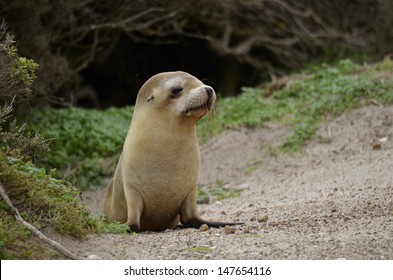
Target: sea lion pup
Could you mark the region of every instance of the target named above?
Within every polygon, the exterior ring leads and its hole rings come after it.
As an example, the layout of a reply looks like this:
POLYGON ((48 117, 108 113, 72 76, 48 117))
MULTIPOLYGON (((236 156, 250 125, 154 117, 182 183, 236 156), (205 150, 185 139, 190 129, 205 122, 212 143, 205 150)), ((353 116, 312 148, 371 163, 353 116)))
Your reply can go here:
POLYGON ((109 221, 116 220, 127 224, 132 231, 157 231, 176 228, 181 223, 183 227, 199 228, 203 223, 211 227, 218 227, 237 223, 213 222, 201 220, 197 210, 196 196, 200 165, 200 154, 196 131, 196 124, 198 120, 207 114, 215 104, 216 96, 214 90, 190 74, 183 72, 164 72, 151 77, 141 88, 138 94, 131 123, 114 176, 109 183, 105 198, 103 210, 109 221))

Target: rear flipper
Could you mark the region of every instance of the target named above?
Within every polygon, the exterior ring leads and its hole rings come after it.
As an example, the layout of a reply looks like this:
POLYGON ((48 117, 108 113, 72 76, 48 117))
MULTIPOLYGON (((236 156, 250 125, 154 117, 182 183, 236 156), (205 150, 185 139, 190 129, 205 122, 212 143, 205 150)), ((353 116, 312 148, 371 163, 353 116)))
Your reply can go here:
POLYGON ((189 192, 184 200, 180 210, 180 220, 183 228, 200 228, 201 225, 205 224, 211 227, 215 227, 215 228, 235 225, 240 225, 245 223, 226 222, 222 222, 206 221, 200 218, 197 210, 196 195, 196 187, 189 192))
POLYGON ((227 222, 222 222, 206 221, 199 218, 193 218, 191 219, 185 223, 182 223, 182 228, 200 228, 201 225, 205 224, 209 226, 210 227, 218 228, 220 227, 224 227, 227 225, 231 226, 234 225, 241 225, 245 223, 227 222))

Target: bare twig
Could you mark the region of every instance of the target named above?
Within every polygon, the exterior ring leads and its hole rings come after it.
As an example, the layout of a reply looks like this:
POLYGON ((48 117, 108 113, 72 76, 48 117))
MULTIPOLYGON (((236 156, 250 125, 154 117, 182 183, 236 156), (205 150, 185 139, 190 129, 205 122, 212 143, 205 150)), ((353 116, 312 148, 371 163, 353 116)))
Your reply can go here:
POLYGON ((99 43, 99 31, 97 30, 95 30, 93 34, 93 42, 91 46, 90 47, 91 51, 86 54, 86 59, 84 56, 83 59, 78 66, 75 67, 74 71, 77 72, 78 72, 86 68, 89 64, 93 60, 96 53, 96 50, 99 43))
POLYGON ((26 227, 35 235, 42 240, 48 244, 58 252, 68 258, 76 260, 84 260, 85 258, 79 256, 73 253, 55 241, 50 239, 46 236, 34 226, 27 222, 20 216, 19 212, 13 205, 11 201, 5 191, 2 183, 0 181, 0 192, 3 199, 11 209, 16 219, 20 222, 26 227))
POLYGON ((160 8, 156 8, 154 7, 147 10, 145 10, 135 15, 130 16, 118 21, 109 22, 98 24, 92 24, 89 28, 93 30, 105 28, 111 28, 115 29, 116 28, 127 29, 128 26, 135 25, 135 23, 143 17, 151 13, 164 11, 164 9, 160 8))

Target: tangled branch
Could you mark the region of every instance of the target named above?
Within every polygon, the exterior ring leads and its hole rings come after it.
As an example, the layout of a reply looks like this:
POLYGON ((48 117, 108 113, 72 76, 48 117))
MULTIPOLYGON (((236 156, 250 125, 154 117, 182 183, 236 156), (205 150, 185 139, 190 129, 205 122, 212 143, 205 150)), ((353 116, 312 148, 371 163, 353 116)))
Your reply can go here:
POLYGON ((97 0, 84 0, 54 1, 37 0, 34 6, 27 0, 3 0, 0 6, 0 15, 12 24, 20 39, 19 44, 25 55, 34 58, 41 66, 39 72, 41 84, 37 83, 35 91, 44 95, 50 92, 68 91, 67 85, 75 76, 94 62, 105 61, 110 55, 122 36, 127 35, 134 43, 161 44, 185 44, 197 39, 204 41, 219 55, 229 55, 258 69, 277 67, 296 67, 320 53, 322 49, 346 44, 369 51, 385 54, 391 50, 393 16, 390 12, 393 8, 393 2, 388 0, 370 0, 356 1, 328 0, 324 1, 302 0, 297 1, 283 0, 212 0, 189 1, 152 0, 140 1, 118 0, 111 1, 97 0), (19 22, 12 22, 14 18, 19 18, 19 22))

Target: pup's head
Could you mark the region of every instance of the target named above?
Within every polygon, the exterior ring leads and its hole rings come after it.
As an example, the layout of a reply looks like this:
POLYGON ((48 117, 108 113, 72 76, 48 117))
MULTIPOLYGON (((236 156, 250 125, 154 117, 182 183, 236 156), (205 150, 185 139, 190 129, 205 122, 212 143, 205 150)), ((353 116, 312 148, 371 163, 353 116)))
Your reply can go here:
POLYGON ((183 118, 192 118, 197 120, 209 113, 211 109, 214 105, 216 100, 216 95, 212 87, 204 84, 195 77, 185 72, 177 71, 179 72, 166 72, 155 75, 145 82, 139 91, 136 103, 137 107, 143 107, 150 112, 159 111, 164 114, 167 113, 183 118))

